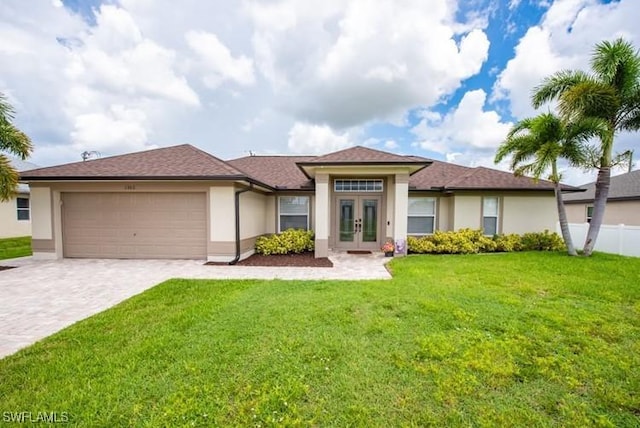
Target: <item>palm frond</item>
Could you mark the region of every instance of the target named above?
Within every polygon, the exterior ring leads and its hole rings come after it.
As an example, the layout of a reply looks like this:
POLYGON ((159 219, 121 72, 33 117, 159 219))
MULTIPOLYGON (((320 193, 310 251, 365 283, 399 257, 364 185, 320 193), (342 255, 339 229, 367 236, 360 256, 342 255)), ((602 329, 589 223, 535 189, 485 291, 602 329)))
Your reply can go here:
POLYGON ((640 108, 628 114, 620 123, 618 127, 622 130, 629 131, 640 131, 640 108))
POLYGON ((597 44, 592 55, 591 66, 598 77, 600 81, 615 88, 618 93, 622 94, 633 88, 637 83, 640 78, 640 58, 637 52, 631 43, 619 38, 612 42, 606 41, 597 44))
POLYGON ((0 93, 0 124, 5 123, 9 123, 13 119, 14 111, 12 107, 7 100, 4 94, 0 93))
POLYGON ((610 120, 614 120, 620 107, 620 100, 612 87, 598 82, 586 81, 575 85, 562 93, 559 98, 559 111, 562 117, 566 120, 573 121, 588 117, 595 117, 610 120))
POLYGON ((28 157, 33 150, 33 145, 29 137, 10 123, 6 123, 4 124, 0 123, 0 150, 3 151, 9 152, 19 157, 24 160, 28 157))
POLYGON ((0 202, 7 201, 16 195, 18 186, 19 176, 18 172, 13 168, 8 158, 4 155, 0 153, 0 202))
POLYGON ((565 91, 579 83, 592 80, 595 80, 586 73, 581 71, 563 70, 556 73, 544 79, 541 84, 537 86, 532 90, 531 97, 532 104, 534 108, 538 108, 544 104, 558 98, 565 91))

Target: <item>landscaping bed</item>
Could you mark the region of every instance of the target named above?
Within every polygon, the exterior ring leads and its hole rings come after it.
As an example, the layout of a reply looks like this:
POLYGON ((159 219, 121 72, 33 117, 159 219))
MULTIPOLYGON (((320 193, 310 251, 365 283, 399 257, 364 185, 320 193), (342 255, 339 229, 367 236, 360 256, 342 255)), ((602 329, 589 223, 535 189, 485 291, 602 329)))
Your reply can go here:
MULTIPOLYGON (((327 258, 315 258, 313 252, 302 252, 304 253, 280 254, 265 255, 259 254, 255 254, 237 263, 240 266, 256 266, 279 267, 333 267, 333 263, 327 258)), ((214 262, 207 262, 206 265, 228 265, 228 263, 214 262)))

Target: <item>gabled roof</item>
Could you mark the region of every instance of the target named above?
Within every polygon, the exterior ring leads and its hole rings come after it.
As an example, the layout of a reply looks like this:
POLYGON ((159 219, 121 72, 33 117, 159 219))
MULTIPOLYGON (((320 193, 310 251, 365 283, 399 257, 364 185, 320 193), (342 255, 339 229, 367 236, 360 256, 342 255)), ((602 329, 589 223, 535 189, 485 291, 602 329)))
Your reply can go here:
MULTIPOLYGON (((640 170, 636 170, 630 172, 611 177, 609 193, 607 200, 611 201, 620 200, 627 200, 640 199, 640 170)), ((564 196, 564 200, 569 203, 586 202, 592 202, 595 198, 595 182, 592 182, 579 187, 586 190, 582 193, 574 194, 564 196)))
POLYGON ((327 166, 331 166, 339 168, 345 168, 349 167, 358 168, 370 166, 376 166, 397 167, 406 169, 407 173, 413 174, 431 163, 431 161, 423 158, 408 156, 404 156, 382 151, 360 146, 356 146, 350 148, 331 153, 304 161, 297 162, 297 165, 308 178, 314 178, 317 169, 327 166))
POLYGON ((313 156, 249 156, 227 161, 229 164, 250 176, 277 189, 306 189, 313 190, 314 184, 297 166, 297 162, 307 161, 314 158, 313 156))
POLYGON ((246 177, 244 173, 225 162, 211 155, 188 144, 176 146, 79 162, 31 170, 20 175, 22 180, 40 179, 62 179, 67 180, 90 179, 170 179, 174 178, 189 179, 240 179, 246 177))
POLYGON ((345 164, 396 164, 419 163, 424 163, 425 159, 419 159, 409 156, 404 156, 365 147, 361 146, 356 146, 313 158, 305 162, 299 162, 301 163, 330 165, 345 164))

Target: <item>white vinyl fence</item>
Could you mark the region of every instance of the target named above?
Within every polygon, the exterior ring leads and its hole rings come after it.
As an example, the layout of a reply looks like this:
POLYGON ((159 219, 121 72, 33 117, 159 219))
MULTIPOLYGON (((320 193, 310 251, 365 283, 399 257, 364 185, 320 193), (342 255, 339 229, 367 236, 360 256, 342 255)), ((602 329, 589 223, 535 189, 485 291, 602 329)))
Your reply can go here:
MULTIPOLYGON (((629 226, 621 224, 617 225, 606 225, 602 224, 595 246, 595 250, 598 251, 623 255, 640 257, 640 226, 629 226)), ((569 226, 574 245, 578 250, 584 245, 589 225, 588 223, 570 223, 569 226)), ((561 233, 559 222, 556 227, 558 235, 561 233)))

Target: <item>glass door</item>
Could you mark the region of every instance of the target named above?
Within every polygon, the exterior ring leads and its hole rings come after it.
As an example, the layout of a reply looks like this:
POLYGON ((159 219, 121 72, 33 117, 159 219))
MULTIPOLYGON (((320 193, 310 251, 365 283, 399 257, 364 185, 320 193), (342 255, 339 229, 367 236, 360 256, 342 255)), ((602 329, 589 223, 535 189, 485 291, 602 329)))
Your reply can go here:
POLYGON ((338 216, 337 220, 338 234, 337 247, 348 249, 364 249, 377 250, 379 246, 381 225, 379 211, 382 199, 378 196, 351 196, 337 198, 338 216))

